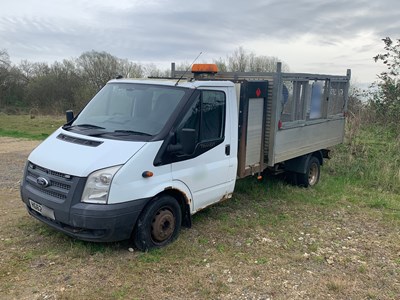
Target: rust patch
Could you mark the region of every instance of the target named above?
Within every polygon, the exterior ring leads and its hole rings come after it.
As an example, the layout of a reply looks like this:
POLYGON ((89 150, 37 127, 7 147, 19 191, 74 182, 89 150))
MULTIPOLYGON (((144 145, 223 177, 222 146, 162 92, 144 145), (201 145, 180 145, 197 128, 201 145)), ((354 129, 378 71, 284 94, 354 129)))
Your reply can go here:
POLYGON ((183 191, 180 191, 183 195, 185 199, 185 201, 189 206, 191 202, 191 199, 188 197, 187 196, 183 191))
POLYGON ((184 197, 186 204, 190 205, 190 204, 192 200, 192 199, 187 196, 186 193, 178 189, 173 188, 172 186, 169 186, 164 188, 164 191, 175 190, 179 192, 184 197))
POLYGON ((227 193, 229 194, 225 194, 218 202, 221 202, 229 199, 232 198, 232 193, 227 193))

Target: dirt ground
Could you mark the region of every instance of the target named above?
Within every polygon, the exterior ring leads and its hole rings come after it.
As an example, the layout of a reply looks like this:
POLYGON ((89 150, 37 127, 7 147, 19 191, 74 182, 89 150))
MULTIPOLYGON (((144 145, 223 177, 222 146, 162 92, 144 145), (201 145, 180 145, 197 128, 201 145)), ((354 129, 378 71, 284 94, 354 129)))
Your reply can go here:
MULTIPOLYGON (((227 217, 214 218, 209 216, 210 211, 198 216, 192 229, 183 231, 179 239, 165 251, 145 254, 132 251, 128 242, 99 248, 87 243, 76 243, 71 239, 55 232, 28 216, 19 195, 19 183, 28 153, 40 142, 0 137, 0 299, 7 299, 400 299, 400 230, 397 222, 386 221, 379 210, 372 211, 362 207, 355 208, 345 200, 342 207, 320 207, 310 210, 310 206, 280 204, 279 216, 288 220, 277 225, 248 230, 244 221, 243 230, 236 233, 235 228, 227 228, 221 232, 224 221, 235 218, 239 221, 243 219, 239 213, 226 207, 215 207, 216 215, 227 217)), ((254 217, 258 211, 247 210, 244 219, 254 217)))
POLYGON ((26 161, 28 154, 40 143, 37 141, 33 141, 21 139, 17 139, 4 137, 0 137, 0 170, 2 170, 0 173, 0 189, 15 189, 19 187, 19 180, 21 179, 24 165, 26 161))

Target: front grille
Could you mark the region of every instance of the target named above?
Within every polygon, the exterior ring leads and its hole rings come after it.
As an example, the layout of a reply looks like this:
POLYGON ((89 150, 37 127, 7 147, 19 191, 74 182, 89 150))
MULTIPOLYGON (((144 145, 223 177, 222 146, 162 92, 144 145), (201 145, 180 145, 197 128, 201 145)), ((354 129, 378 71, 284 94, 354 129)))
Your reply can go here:
POLYGON ((54 176, 64 178, 71 178, 71 176, 66 174, 51 170, 47 169, 37 165, 30 163, 28 167, 28 171, 30 169, 36 169, 42 172, 43 173, 54 176))
POLYGON ((65 190, 69 191, 71 188, 71 186, 67 184, 58 182, 56 181, 51 180, 50 182, 50 186, 54 186, 59 188, 65 190))
POLYGON ((26 177, 26 182, 30 187, 33 190, 37 193, 40 193, 54 198, 63 200, 67 198, 73 184, 73 176, 55 171, 41 167, 32 163, 29 163, 27 168, 26 177), (47 183, 47 185, 40 184, 40 180, 37 178, 44 178, 47 183))
POLYGON ((48 189, 39 188, 35 185, 28 181, 28 185, 35 190, 40 192, 41 193, 45 194, 54 198, 61 199, 63 200, 67 198, 67 194, 65 194, 53 191, 49 189, 47 190, 48 189))

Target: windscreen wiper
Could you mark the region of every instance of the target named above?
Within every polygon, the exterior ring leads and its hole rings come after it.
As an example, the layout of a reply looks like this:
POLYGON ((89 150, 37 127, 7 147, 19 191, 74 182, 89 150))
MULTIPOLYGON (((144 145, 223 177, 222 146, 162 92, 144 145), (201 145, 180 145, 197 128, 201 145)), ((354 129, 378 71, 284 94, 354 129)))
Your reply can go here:
POLYGON ((152 136, 152 135, 147 133, 130 130, 116 130, 112 132, 107 131, 101 132, 97 132, 90 134, 87 135, 95 137, 108 136, 120 136, 137 135, 148 136, 152 136))
POLYGON ((129 135, 138 135, 151 136, 151 134, 143 132, 136 131, 130 130, 115 130, 114 133, 119 133, 129 135))
POLYGON ((106 129, 103 127, 91 124, 77 124, 79 125, 74 125, 71 127, 82 127, 90 129, 106 129))
POLYGON ((89 129, 106 129, 103 127, 91 124, 79 124, 77 125, 67 125, 63 126, 63 129, 68 130, 72 128, 76 128, 76 127, 80 128, 89 129))

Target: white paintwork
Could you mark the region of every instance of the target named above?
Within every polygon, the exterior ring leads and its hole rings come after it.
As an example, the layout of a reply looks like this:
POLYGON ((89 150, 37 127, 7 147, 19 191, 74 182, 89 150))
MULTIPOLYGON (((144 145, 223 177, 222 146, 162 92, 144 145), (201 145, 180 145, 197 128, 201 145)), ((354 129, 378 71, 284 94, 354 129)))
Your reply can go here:
MULTIPOLYGON (((199 156, 192 159, 174 163, 172 165, 172 177, 174 181, 179 181, 188 186, 192 193, 193 197, 193 213, 215 202, 220 200, 226 195, 233 191, 235 181, 231 179, 235 177, 237 163, 231 159, 232 151, 229 156, 225 154, 225 149, 226 145, 231 145, 231 121, 230 117, 226 117, 225 126, 225 137, 224 142, 199 156)), ((232 100, 230 90, 233 90, 233 86, 231 83, 231 88, 223 87, 216 88, 209 85, 203 89, 212 90, 221 90, 225 92, 227 104, 226 107, 226 116, 232 116, 232 106, 237 105, 232 100)), ((236 116, 236 111, 233 112, 236 116)))
POLYGON ((81 135, 64 130, 60 128, 39 145, 29 156, 28 160, 40 166, 59 172, 75 176, 85 177, 94 171, 108 167, 117 165, 124 164, 141 148, 145 145, 145 142, 120 141, 116 140, 98 138, 81 135), (69 136, 91 140, 104 142, 96 147, 91 147, 64 141, 56 138, 61 133, 69 136))
POLYGON ((228 182, 228 194, 233 192, 235 184, 237 172, 238 164, 238 106, 235 106, 236 99, 238 98, 240 94, 237 94, 238 90, 236 84, 235 87, 227 89, 227 124, 226 128, 230 127, 230 155, 229 159, 228 182))
POLYGON ((162 144, 163 141, 158 141, 156 142, 150 142, 143 146, 115 175, 112 182, 108 202, 109 204, 135 200, 135 199, 148 198, 152 197, 167 189, 175 189, 185 194, 185 195, 192 206, 192 195, 189 188, 182 182, 172 180, 171 166, 170 164, 156 167, 153 165, 153 161, 162 144), (148 178, 143 178, 141 174, 145 171, 149 171, 153 172, 153 176, 148 178))

